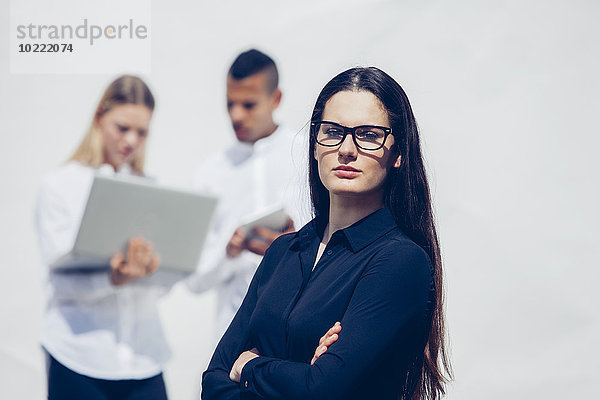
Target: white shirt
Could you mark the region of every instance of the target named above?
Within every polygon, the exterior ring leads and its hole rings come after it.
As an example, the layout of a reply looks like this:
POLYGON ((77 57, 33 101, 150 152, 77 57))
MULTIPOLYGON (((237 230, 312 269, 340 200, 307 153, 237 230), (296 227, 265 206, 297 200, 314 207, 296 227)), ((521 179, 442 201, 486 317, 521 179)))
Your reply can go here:
POLYGON ((242 302, 254 273, 260 262, 262 257, 248 251, 243 251, 240 256, 233 258, 226 257, 226 246, 235 231, 240 225, 243 218, 275 205, 282 205, 287 213, 293 220, 297 230, 308 220, 308 186, 304 184, 307 161, 304 138, 280 127, 274 133, 252 144, 238 142, 227 150, 208 159, 196 170, 194 177, 194 188, 199 191, 218 196, 220 200, 217 210, 213 228, 205 244, 198 269, 187 281, 188 286, 192 291, 199 292, 211 289, 217 289, 217 310, 215 332, 216 339, 220 338, 230 323, 242 302))
MULTIPOLYGON (((170 354, 161 326, 156 305, 158 297, 166 292, 167 286, 150 277, 119 287, 111 285, 107 271, 85 272, 51 272, 47 266, 71 250, 76 236, 96 169, 76 162, 70 162, 45 176, 38 196, 35 221, 46 274, 47 306, 43 322, 41 344, 55 359, 73 371, 91 377, 110 380, 125 379, 142 379, 154 376, 161 372, 163 363, 169 358, 170 354)), ((115 173, 111 166, 104 165, 96 172, 106 174, 115 173)), ((118 173, 128 173, 123 169, 118 173)))

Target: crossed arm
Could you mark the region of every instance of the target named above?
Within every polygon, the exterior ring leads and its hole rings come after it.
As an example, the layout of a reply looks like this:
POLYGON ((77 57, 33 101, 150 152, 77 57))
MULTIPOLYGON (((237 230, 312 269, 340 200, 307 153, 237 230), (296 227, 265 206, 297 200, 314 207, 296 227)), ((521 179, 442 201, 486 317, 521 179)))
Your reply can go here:
POLYGON ((425 318, 431 282, 428 260, 423 252, 409 251, 389 252, 380 258, 363 275, 355 287, 354 292, 340 325, 334 325, 321 339, 310 364, 260 355, 251 337, 259 332, 251 334, 248 327, 257 299, 257 289, 264 266, 259 267, 242 306, 215 352, 208 369, 203 376, 202 395, 204 399, 241 399, 261 398, 270 399, 337 398, 342 395, 374 366, 390 371, 396 367, 386 364, 392 362, 391 353, 405 352, 425 330, 425 318), (400 259, 403 268, 397 267, 400 259), (340 335, 342 325, 345 331, 340 335))
MULTIPOLYGON (((328 347, 332 345, 338 339, 341 328, 341 323, 338 321, 321 337, 310 364, 313 365, 318 358, 327 351, 328 347)), ((260 355, 257 349, 255 348, 243 352, 234 363, 229 375, 230 379, 235 382, 240 382, 240 379, 243 368, 247 362, 254 358, 259 357, 260 355)))

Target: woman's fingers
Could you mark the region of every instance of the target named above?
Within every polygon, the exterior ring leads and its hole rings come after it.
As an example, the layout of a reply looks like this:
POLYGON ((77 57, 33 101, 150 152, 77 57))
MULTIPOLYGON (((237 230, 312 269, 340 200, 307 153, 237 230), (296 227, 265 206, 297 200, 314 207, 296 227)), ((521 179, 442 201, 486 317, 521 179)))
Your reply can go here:
POLYGON ((338 335, 334 333, 334 334, 330 335, 326 335, 320 340, 319 345, 315 351, 313 359, 317 358, 325 352, 326 352, 327 348, 333 344, 338 339, 338 335))
POLYGON ((318 358, 324 353, 326 352, 328 347, 323 345, 324 346, 319 346, 315 351, 315 353, 311 361, 311 365, 313 365, 318 358))
POLYGON ((332 345, 336 341, 338 340, 339 336, 338 334, 341 330, 341 322, 336 322, 326 333, 319 341, 319 344, 317 348, 311 361, 312 366, 316 360, 323 354, 327 351, 328 347, 332 345))
POLYGON ((153 254, 152 258, 147 270, 147 274, 150 274, 157 270, 160 264, 160 256, 157 254, 153 254))
POLYGON ((153 252, 153 247, 152 243, 145 241, 141 238, 132 238, 129 243, 128 256, 127 262, 131 268, 131 273, 136 276, 144 276, 154 271, 159 267, 160 259, 157 254, 153 252))
POLYGON ((259 356, 258 351, 254 348, 248 351, 244 351, 237 359, 234 363, 230 372, 229 376, 231 381, 239 382, 241 377, 241 373, 243 368, 247 362, 254 358, 259 356))
POLYGON ((130 242, 130 251, 128 261, 133 265, 139 267, 145 271, 146 267, 151 263, 152 257, 152 245, 140 238, 133 238, 130 242))
POLYGON ((115 254, 111 259, 110 263, 112 272, 111 279, 114 284, 121 285, 129 282, 132 280, 144 277, 156 271, 160 264, 160 256, 154 252, 152 243, 146 241, 141 238, 136 237, 129 240, 126 260, 121 253, 115 254))
POLYGON ((331 335, 338 334, 341 330, 341 326, 340 322, 336 322, 326 333, 327 334, 323 335, 319 341, 319 345, 323 345, 325 341, 326 341, 333 336, 331 335))
POLYGON ((111 258, 110 263, 111 270, 115 270, 117 269, 124 263, 124 259, 123 254, 119 253, 117 253, 111 258))
POLYGON ((338 334, 341 330, 341 326, 340 322, 336 322, 320 339, 319 341, 319 345, 322 345, 324 341, 325 341, 334 334, 338 334))
POLYGON ((326 339, 322 345, 323 346, 328 347, 332 345, 338 338, 338 334, 334 334, 326 338, 326 339))

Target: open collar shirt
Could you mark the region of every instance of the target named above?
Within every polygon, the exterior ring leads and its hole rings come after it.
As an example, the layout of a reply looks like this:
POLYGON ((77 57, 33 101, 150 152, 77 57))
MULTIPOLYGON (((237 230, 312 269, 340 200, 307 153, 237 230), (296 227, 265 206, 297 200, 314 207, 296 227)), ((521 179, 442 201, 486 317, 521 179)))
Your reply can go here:
POLYGON ((281 237, 272 244, 259 267, 241 307, 218 346, 203 378, 202 399, 394 399, 398 396, 399 379, 407 370, 411 361, 422 354, 428 335, 434 298, 433 273, 427 254, 398 228, 390 212, 383 208, 352 225, 333 234, 317 264, 313 268, 324 227, 313 220, 298 232, 281 237), (310 362, 320 337, 337 321, 341 321, 342 328, 337 341, 310 366, 310 362), (254 347, 258 349, 260 356, 249 361, 243 368, 240 384, 232 381, 228 377, 234 362, 242 352, 254 347))

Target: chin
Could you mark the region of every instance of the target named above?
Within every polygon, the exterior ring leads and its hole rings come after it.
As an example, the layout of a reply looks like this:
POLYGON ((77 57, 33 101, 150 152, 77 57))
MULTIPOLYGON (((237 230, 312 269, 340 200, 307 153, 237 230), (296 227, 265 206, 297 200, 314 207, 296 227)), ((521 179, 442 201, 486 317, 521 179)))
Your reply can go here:
POLYGON ((372 185, 372 182, 367 182, 362 179, 344 179, 336 178, 335 180, 329 181, 326 187, 330 194, 343 197, 354 197, 371 196, 379 191, 383 197, 383 183, 380 185, 372 185))
POLYGON ((129 158, 125 159, 121 157, 113 160, 113 161, 111 164, 116 168, 114 169, 118 170, 124 166, 126 165, 130 165, 130 167, 133 163, 133 159, 130 160, 129 158))
POLYGON ((358 182, 354 182, 351 180, 340 180, 327 186, 328 191, 332 194, 337 195, 350 195, 354 196, 359 195, 367 191, 358 182))
POLYGON ((237 140, 243 142, 247 142, 251 141, 251 133, 245 130, 241 131, 235 131, 235 133, 237 140))

